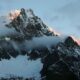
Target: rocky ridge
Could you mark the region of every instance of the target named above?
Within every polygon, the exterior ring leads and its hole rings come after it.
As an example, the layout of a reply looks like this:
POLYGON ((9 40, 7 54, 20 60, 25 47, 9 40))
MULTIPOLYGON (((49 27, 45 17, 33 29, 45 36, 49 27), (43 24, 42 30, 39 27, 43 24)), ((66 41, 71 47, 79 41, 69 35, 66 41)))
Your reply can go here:
MULTIPOLYGON (((11 57, 15 58, 20 55, 24 56, 28 56, 28 60, 34 60, 34 61, 40 58, 41 60, 42 65, 43 63, 43 68, 40 72, 41 76, 40 80, 80 80, 80 45, 70 36, 66 37, 65 40, 62 41, 57 43, 54 47, 54 45, 49 46, 44 46, 34 47, 31 49, 27 49, 24 45, 25 45, 26 47, 27 43, 24 43, 25 41, 29 41, 28 42, 33 40, 33 38, 41 38, 45 36, 50 37, 60 37, 53 32, 55 31, 50 31, 49 29, 38 16, 35 16, 35 15, 31 9, 27 10, 26 11, 23 7, 19 12, 19 14, 15 17, 10 19, 12 20, 7 24, 5 24, 5 27, 12 29, 13 27, 15 30, 16 34, 12 34, 6 35, 0 38, 0 62, 4 60, 4 59, 9 60, 11 59, 11 57)), ((21 78, 12 77, 15 78, 12 80, 20 79, 18 80, 23 80, 25 79, 21 78)), ((24 80, 36 80, 35 78, 27 78, 24 80)), ((10 12, 10 17, 14 17, 13 16, 10 12)), ((5 79, 10 80, 11 80, 11 78, 7 78, 5 79)), ((0 78, 2 79, 0 80, 4 80, 5 78, 0 78)))

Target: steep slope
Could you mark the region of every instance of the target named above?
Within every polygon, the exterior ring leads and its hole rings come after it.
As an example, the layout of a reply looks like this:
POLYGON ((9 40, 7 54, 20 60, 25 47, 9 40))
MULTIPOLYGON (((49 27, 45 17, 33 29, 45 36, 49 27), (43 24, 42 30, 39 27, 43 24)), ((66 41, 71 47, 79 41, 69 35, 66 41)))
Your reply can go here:
POLYGON ((0 18, 0 30, 2 29, 3 31, 1 32, 0 39, 0 79, 2 80, 6 79, 7 80, 11 80, 11 79, 15 80, 19 79, 17 80, 80 80, 80 45, 70 36, 65 36, 65 37, 57 35, 54 31, 50 30, 48 26, 46 26, 40 18, 35 15, 31 9, 27 10, 26 10, 22 8, 21 10, 17 10, 13 12, 10 13, 8 17, 4 17, 0 18), (5 32, 6 31, 8 32, 5 32))
POLYGON ((43 61, 44 65, 43 67, 42 74, 43 75, 45 76, 47 80, 79 80, 80 78, 80 70, 79 72, 80 66, 80 46, 76 45, 77 43, 75 45, 74 39, 73 41, 71 37, 68 37, 65 41, 65 43, 59 43, 56 47, 52 47, 51 50, 52 54, 48 54, 44 59, 43 61), (70 44, 69 42, 70 40, 70 44))
POLYGON ((22 34, 20 35, 23 35, 25 37, 34 37, 46 35, 46 36, 50 36, 54 35, 54 33, 50 31, 49 30, 49 29, 42 21, 39 17, 35 16, 35 15, 31 9, 27 10, 26 10, 22 8, 19 13, 17 12, 13 13, 15 14, 11 13, 10 14, 11 21, 8 25, 7 23, 6 26, 12 28, 16 28, 14 29, 22 34), (20 15, 17 16, 18 13, 20 15), (16 15, 16 18, 15 16, 16 15))

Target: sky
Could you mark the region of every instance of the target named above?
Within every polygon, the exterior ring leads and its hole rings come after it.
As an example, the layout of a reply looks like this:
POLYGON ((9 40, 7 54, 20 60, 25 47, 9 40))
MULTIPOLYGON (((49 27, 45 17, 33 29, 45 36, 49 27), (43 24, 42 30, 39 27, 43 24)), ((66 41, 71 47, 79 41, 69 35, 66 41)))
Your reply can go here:
POLYGON ((80 38, 80 21, 79 23, 80 19, 80 0, 1 0, 0 3, 0 16, 4 15, 8 13, 12 10, 23 8, 27 9, 29 8, 33 9, 34 13, 42 19, 44 23, 48 25, 48 26, 53 28, 53 30, 55 30, 60 33, 62 34, 75 36, 76 37, 80 38))

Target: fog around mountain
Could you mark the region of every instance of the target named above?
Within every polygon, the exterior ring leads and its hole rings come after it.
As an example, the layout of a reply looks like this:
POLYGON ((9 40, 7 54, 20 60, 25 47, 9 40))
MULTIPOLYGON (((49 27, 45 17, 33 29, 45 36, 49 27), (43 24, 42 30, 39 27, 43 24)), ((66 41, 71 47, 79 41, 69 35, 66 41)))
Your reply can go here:
POLYGON ((79 16, 80 12, 80 1, 78 0, 46 0, 48 1, 39 0, 41 1, 35 0, 36 1, 32 0, 18 0, 20 1, 16 0, 3 0, 1 1, 0 2, 0 14, 1 16, 7 13, 12 10, 17 9, 19 9, 23 7, 25 8, 29 8, 33 9, 34 12, 40 17, 41 17, 44 22, 51 27, 62 34, 70 35, 74 35, 76 37, 80 38, 80 37, 79 33, 80 35, 79 29, 80 31, 80 22, 79 24, 80 18, 80 14, 79 16))
POLYGON ((54 0, 53 1, 47 0, 46 2, 41 0, 42 1, 34 1, 36 2, 29 0, 19 0, 21 1, 15 0, 2 0, 0 4, 0 12, 1 10, 0 19, 0 80, 4 80, 2 79, 9 80, 13 79, 16 80, 80 80, 80 41, 75 38, 75 35, 78 39, 80 37, 79 32, 79 0, 54 0), (31 8, 33 9, 28 9, 31 8))

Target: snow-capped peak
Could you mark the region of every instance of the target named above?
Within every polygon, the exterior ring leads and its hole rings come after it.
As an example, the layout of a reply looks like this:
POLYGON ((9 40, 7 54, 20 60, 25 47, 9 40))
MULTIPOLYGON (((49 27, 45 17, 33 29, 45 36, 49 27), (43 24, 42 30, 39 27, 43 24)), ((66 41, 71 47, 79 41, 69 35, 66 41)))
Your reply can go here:
POLYGON ((14 19, 20 15, 20 10, 13 10, 15 11, 11 11, 9 14, 9 19, 13 20, 14 19))
POLYGON ((50 30, 43 22, 38 16, 35 16, 34 12, 30 9, 25 10, 23 7, 21 10, 15 10, 9 14, 9 19, 10 17, 11 22, 7 23, 5 26, 9 28, 14 28, 16 32, 20 33, 21 36, 22 34, 24 38, 25 36, 28 37, 34 37, 45 36, 43 35, 47 36, 51 36, 55 35, 54 32, 55 31, 50 30))
POLYGON ((15 9, 17 10, 12 10, 9 14, 9 19, 12 20, 13 20, 24 13, 25 15, 26 13, 27 18, 31 18, 36 16, 35 15, 32 9, 26 9, 22 8, 21 10, 15 9))
MULTIPOLYGON (((59 36, 61 35, 50 27, 46 26, 42 20, 37 16, 35 15, 32 9, 27 9, 27 10, 23 8, 19 9, 21 10, 15 10, 11 11, 7 17, 6 18, 2 17, 0 20, 1 20, 0 22, 0 24, 4 24, 1 26, 5 25, 3 26, 7 29, 4 30, 8 29, 10 34, 8 34, 11 36, 10 33, 11 35, 12 34, 16 34, 15 33, 19 35, 19 38, 21 36, 22 38, 22 35, 24 39, 25 37, 30 39, 34 37, 47 36, 59 36), (2 23, 1 21, 5 21, 5 23, 2 23)), ((79 40, 76 40, 76 39, 72 37, 72 39, 78 43, 79 45, 79 40)))

